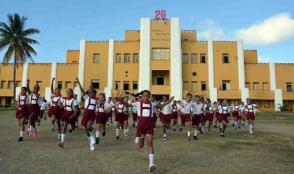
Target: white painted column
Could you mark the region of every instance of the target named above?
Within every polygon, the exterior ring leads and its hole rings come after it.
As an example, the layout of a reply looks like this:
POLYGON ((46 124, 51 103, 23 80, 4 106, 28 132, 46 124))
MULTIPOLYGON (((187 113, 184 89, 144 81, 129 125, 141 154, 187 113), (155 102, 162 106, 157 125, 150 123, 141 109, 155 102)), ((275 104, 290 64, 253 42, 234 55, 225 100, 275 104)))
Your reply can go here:
POLYGON ((140 52, 139 71, 139 90, 150 90, 151 80, 150 63, 151 43, 151 23, 150 18, 141 18, 140 35, 140 52))
POLYGON ((23 68, 22 79, 22 83, 20 87, 16 87, 16 96, 20 93, 21 89, 21 87, 27 87, 25 86, 27 86, 28 75, 29 71, 29 65, 28 61, 24 63, 23 64, 23 68))
POLYGON ((182 88, 183 84, 182 79, 182 58, 181 39, 181 35, 180 22, 179 18, 171 18, 171 22, 170 24, 171 28, 170 33, 170 44, 171 42, 170 51, 171 64, 170 73, 170 82, 171 92, 171 96, 174 96, 176 100, 181 100, 183 92, 182 88))
MULTIPOLYGON (((56 62, 52 62, 51 67, 51 74, 50 85, 51 85, 52 79, 52 78, 56 78, 57 76, 57 64, 56 62)), ((45 90, 45 98, 48 102, 50 100, 51 92, 51 86, 48 86, 50 87, 46 87, 45 90)), ((54 87, 55 87, 56 81, 55 79, 53 86, 54 87)))
POLYGON ((108 69, 107 84, 107 88, 106 86, 105 91, 106 97, 111 97, 112 95, 113 83, 113 79, 114 63, 113 65, 114 59, 114 40, 112 39, 109 40, 108 57, 108 69))
POLYGON ((214 79, 214 61, 213 46, 213 42, 214 41, 210 40, 208 42, 208 76, 209 74, 208 81, 209 91, 210 97, 209 97, 212 103, 215 102, 217 102, 218 98, 217 97, 217 88, 215 88, 214 79))
MULTIPOLYGON (((79 62, 79 66, 78 77, 82 86, 84 86, 84 76, 85 62, 86 46, 86 42, 83 38, 80 42, 80 49, 79 62)), ((74 90, 74 94, 75 92, 78 96, 78 99, 81 100, 81 92, 79 88, 80 87, 75 87, 74 90)))
POLYGON ((249 89, 247 88, 245 88, 245 72, 244 59, 243 42, 242 40, 238 40, 237 42, 237 46, 238 62, 238 74, 239 84, 239 88, 241 92, 241 100, 242 102, 246 102, 246 99, 249 98, 249 89))
POLYGON ((270 84, 271 90, 275 93, 274 97, 275 97, 274 99, 275 111, 278 111, 278 105, 280 104, 282 107, 283 103, 282 90, 280 89, 276 89, 276 76, 275 65, 272 61, 269 65, 270 77, 270 84))
POLYGON ((29 65, 28 61, 24 63, 23 66, 22 82, 22 86, 25 87, 27 86, 27 83, 29 71, 29 65))

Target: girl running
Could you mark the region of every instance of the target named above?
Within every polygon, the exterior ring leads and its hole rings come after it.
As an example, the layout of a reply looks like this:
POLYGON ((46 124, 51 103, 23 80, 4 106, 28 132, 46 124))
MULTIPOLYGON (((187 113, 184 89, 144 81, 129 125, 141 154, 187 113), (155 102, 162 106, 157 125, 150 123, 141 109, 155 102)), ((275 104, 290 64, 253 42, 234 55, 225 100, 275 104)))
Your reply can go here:
POLYGON ((21 92, 17 95, 15 99, 16 103, 16 117, 18 120, 19 130, 19 134, 18 141, 23 141, 23 136, 25 128, 25 121, 27 118, 28 100, 27 89, 26 87, 22 87, 21 90, 21 92))

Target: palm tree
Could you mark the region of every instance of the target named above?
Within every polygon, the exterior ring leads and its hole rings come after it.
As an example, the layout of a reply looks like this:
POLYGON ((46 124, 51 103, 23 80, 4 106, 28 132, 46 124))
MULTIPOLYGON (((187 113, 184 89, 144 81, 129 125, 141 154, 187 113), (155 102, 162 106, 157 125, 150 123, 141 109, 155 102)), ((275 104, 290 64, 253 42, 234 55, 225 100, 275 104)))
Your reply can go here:
POLYGON ((0 51, 6 48, 3 59, 3 63, 10 63, 13 56, 14 60, 13 62, 14 66, 13 78, 14 84, 14 91, 13 95, 14 99, 13 101, 15 100, 16 90, 16 71, 17 65, 21 63, 25 63, 28 59, 29 60, 33 62, 32 55, 36 55, 37 54, 35 50, 33 49, 32 45, 35 44, 39 44, 38 41, 34 40, 35 39, 30 38, 31 35, 40 33, 39 32, 39 30, 34 28, 26 28, 25 24, 26 26, 27 17, 21 16, 18 14, 8 14, 7 16, 8 20, 8 23, 0 22, 0 51))

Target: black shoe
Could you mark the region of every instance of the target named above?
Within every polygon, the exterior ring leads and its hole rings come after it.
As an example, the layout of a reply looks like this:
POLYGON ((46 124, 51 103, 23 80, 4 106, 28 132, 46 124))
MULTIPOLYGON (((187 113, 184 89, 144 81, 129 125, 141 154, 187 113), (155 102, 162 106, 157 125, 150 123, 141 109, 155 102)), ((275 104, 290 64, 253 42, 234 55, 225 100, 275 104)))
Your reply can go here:
POLYGON ((19 137, 18 140, 19 141, 23 141, 23 137, 19 137))
POLYGON ((197 140, 197 136, 193 136, 193 139, 196 140, 197 140))
POLYGON ((99 138, 97 136, 96 139, 95 143, 98 144, 99 144, 99 138))
POLYGON ((47 120, 47 117, 44 117, 44 120, 47 120))
POLYGON ((116 136, 117 141, 119 138, 119 136, 116 136))
POLYGON ((224 133, 221 133, 220 136, 223 137, 224 137, 224 133))
POLYGON ((102 136, 105 136, 106 134, 106 132, 102 132, 102 136))
POLYGON ((68 131, 71 133, 72 133, 73 129, 72 128, 68 131))
POLYGON ((136 127, 134 123, 133 122, 132 126, 134 129, 136 127))
POLYGON ((217 125, 214 125, 214 128, 217 128, 217 125))
POLYGON ((176 130, 176 128, 173 128, 174 133, 176 130))

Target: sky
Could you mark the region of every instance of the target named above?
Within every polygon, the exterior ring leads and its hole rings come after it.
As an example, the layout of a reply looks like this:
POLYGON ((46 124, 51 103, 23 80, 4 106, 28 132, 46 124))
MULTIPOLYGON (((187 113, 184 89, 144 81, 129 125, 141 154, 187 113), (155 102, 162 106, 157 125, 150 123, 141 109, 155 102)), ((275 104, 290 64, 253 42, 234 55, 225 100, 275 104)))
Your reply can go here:
MULTIPOLYGON (((140 29, 140 18, 145 17, 154 18, 155 10, 160 9, 166 10, 167 14, 167 18, 176 17, 180 17, 181 29, 193 29, 197 30, 198 40, 243 40, 244 44, 244 49, 258 49, 259 62, 273 62, 294 63, 294 0, 248 0, 244 1, 228 0, 82 0, 0 0, 0 21, 7 22, 7 14, 18 13, 21 15, 28 17, 27 27, 33 27, 40 30, 40 34, 32 37, 37 40, 41 44, 33 46, 39 54, 33 57, 35 62, 65 62, 66 50, 71 49, 79 49, 79 44, 81 39, 92 40, 107 40, 112 39, 119 40, 123 40, 124 36, 124 31, 130 29, 140 29)), ((0 55, 1 61, 5 50, 1 50, 0 55)))

